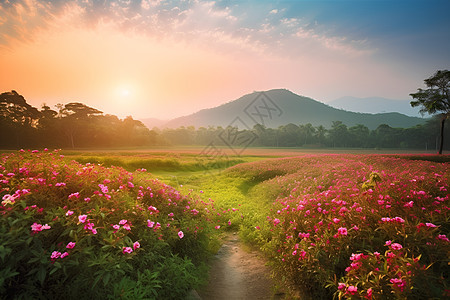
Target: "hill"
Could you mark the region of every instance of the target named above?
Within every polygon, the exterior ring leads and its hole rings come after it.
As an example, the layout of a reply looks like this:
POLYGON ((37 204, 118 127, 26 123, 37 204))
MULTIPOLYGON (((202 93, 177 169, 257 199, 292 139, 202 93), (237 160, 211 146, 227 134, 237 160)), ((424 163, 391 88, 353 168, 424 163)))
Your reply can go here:
POLYGON ((373 97, 361 98, 346 96, 332 101, 327 103, 333 107, 349 111, 364 113, 370 113, 374 114, 379 113, 394 112, 398 112, 402 114, 410 116, 419 117, 419 108, 415 108, 411 107, 410 102, 412 99, 407 99, 399 100, 389 99, 378 97, 373 97))
POLYGON ((371 129, 375 129, 381 124, 386 124, 392 127, 399 127, 406 128, 424 123, 426 119, 408 116, 398 113, 383 113, 375 114, 351 112, 334 108, 330 106, 307 97, 301 96, 284 89, 275 89, 264 92, 255 92, 243 96, 238 99, 214 108, 206 109, 202 110, 190 115, 173 119, 166 123, 164 127, 175 128, 182 126, 193 126, 197 127, 220 126, 225 127, 230 125, 234 127, 244 128, 253 128, 254 125, 259 124, 263 125, 269 128, 274 128, 291 123, 296 124, 305 124, 310 123, 314 126, 322 125, 330 129, 333 121, 341 121, 348 126, 353 126, 361 123, 371 129))

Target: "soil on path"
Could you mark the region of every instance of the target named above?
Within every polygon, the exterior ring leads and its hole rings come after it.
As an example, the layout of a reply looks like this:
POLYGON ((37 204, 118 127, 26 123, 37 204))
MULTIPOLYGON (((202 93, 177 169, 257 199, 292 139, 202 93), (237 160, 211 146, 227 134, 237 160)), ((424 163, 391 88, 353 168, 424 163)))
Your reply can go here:
POLYGON ((197 299, 210 300, 223 300, 256 299, 284 299, 285 296, 283 292, 276 291, 274 283, 270 278, 270 271, 263 260, 256 251, 250 251, 244 250, 237 234, 230 234, 227 238, 214 259, 210 272, 208 285, 199 291, 197 299))

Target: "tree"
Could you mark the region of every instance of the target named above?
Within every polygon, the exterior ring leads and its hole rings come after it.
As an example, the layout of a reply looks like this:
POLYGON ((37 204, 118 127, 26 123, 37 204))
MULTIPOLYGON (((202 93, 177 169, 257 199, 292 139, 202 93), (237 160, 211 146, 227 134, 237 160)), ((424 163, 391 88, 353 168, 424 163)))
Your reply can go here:
POLYGON ((416 100, 410 102, 412 107, 421 106, 420 113, 426 113, 433 114, 441 112, 440 141, 439 154, 442 154, 444 142, 444 130, 445 120, 450 117, 450 70, 438 70, 434 75, 424 81, 428 89, 422 90, 424 89, 419 88, 417 93, 410 94, 411 97, 416 100))

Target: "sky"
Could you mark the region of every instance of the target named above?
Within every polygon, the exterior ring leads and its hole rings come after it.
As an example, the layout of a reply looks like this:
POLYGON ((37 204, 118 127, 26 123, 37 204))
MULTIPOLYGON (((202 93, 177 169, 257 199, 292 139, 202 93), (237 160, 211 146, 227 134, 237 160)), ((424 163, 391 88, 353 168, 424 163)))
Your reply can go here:
POLYGON ((104 112, 122 117, 169 119, 220 105, 252 92, 283 88, 325 103, 344 96, 407 99, 436 71, 450 68, 450 0, 335 0, 321 1, 305 0, 275 1, 255 0, 249 1, 151 0, 80 0, 74 1, 0 0, 0 92, 15 90, 24 96, 27 102, 38 108, 44 103, 52 107, 58 103, 81 102, 104 112))

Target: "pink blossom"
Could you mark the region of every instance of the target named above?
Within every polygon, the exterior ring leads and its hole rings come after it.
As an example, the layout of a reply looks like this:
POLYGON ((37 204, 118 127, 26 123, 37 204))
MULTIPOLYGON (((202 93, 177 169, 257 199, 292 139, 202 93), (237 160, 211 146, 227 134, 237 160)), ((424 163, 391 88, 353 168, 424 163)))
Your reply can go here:
POLYGON ((61 258, 63 258, 69 255, 69 253, 67 252, 65 252, 61 254, 60 257, 61 258))
POLYGON ((216 225, 218 226, 215 226, 215 229, 220 229, 220 225, 216 225))
POLYGON ((139 248, 140 248, 140 243, 137 241, 133 243, 133 249, 135 250, 139 248))
POLYGON ((59 258, 61 256, 61 252, 57 251, 53 251, 51 255, 51 259, 53 260, 59 258))
POLYGON ((347 235, 348 231, 347 233, 347 228, 343 227, 339 227, 341 228, 338 228, 338 233, 341 235, 347 235))
POLYGON ((336 224, 340 222, 340 219, 336 218, 333 218, 333 222, 336 224))
POLYGON ((123 251, 124 255, 126 253, 132 253, 133 251, 134 250, 130 247, 123 247, 123 251))
POLYGON ((346 286, 346 284, 344 283, 338 283, 338 290, 342 291, 345 290, 346 286))
POLYGON ((349 294, 350 293, 351 295, 355 295, 357 292, 357 287, 355 286, 349 286, 347 290, 349 294))
POLYGON ((441 234, 437 236, 437 238, 444 241, 449 242, 450 240, 445 236, 447 235, 441 234))
POLYGON ((77 193, 73 193, 68 196, 68 199, 73 199, 74 198, 78 199, 79 197, 79 192, 75 192, 77 193))
POLYGON ((153 228, 153 227, 155 224, 156 223, 150 220, 147 220, 147 225, 149 228, 153 228))
POLYGON ((79 214, 78 219, 80 223, 85 223, 87 218, 87 215, 80 215, 79 214))
POLYGON ((42 231, 42 225, 35 222, 35 224, 34 222, 31 226, 32 231, 34 232, 38 232, 42 231))
POLYGON ((127 223, 127 220, 125 219, 123 219, 118 222, 120 223, 118 224, 123 225, 127 223))
POLYGON ((276 217, 273 221, 273 222, 275 226, 279 224, 280 222, 281 221, 277 218, 276 217))
POLYGON ((395 250, 399 250, 403 248, 401 244, 397 243, 392 243, 391 246, 392 249, 395 250))
POLYGON ((74 212, 70 210, 69 210, 66 212, 66 216, 69 216, 73 214, 74 212))
POLYGON ((123 227, 125 230, 130 231, 131 229, 130 225, 128 224, 124 224, 123 227))
POLYGON ((112 229, 119 230, 120 229, 120 225, 116 224, 115 224, 111 226, 114 228, 112 229))
POLYGON ((66 186, 66 183, 62 182, 58 182, 60 183, 56 183, 55 186, 58 187, 62 186, 66 186))
POLYGON ((389 240, 385 242, 385 246, 389 246, 393 243, 391 242, 393 241, 389 240))
POLYGON ((74 242, 69 242, 66 247, 66 248, 71 249, 73 249, 75 247, 76 243, 74 242))
POLYGON ((180 230, 178 233, 179 238, 182 239, 184 237, 184 233, 180 230))
POLYGON ((432 223, 425 223, 428 228, 433 228, 438 227, 432 223))

